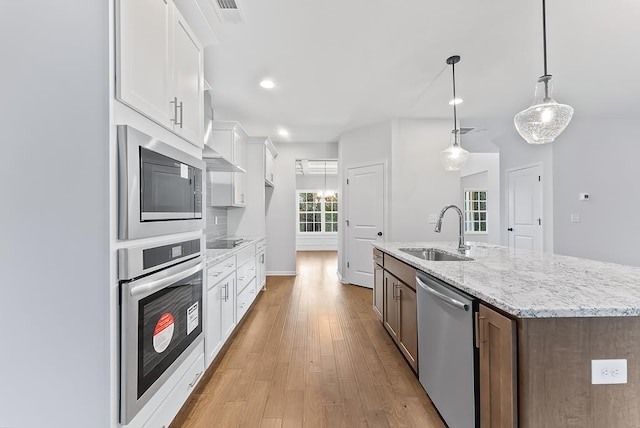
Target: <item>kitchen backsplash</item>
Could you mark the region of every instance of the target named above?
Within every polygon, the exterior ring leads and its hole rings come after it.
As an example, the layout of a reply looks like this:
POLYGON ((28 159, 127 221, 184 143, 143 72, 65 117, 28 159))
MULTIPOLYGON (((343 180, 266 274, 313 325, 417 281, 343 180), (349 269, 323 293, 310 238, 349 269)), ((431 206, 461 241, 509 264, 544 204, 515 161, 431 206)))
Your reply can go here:
POLYGON ((206 225, 205 229, 206 239, 210 240, 227 236, 227 208, 218 208, 207 206, 206 211, 206 225), (216 217, 217 219, 217 225, 216 222, 216 217))

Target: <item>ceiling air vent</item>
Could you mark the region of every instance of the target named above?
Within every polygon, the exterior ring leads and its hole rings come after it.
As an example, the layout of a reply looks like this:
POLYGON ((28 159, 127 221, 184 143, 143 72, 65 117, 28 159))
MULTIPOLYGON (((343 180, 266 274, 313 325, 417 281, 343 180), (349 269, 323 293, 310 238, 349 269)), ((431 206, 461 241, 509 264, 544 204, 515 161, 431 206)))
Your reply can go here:
POLYGON ((474 127, 461 127, 460 130, 460 135, 464 135, 471 132, 477 128, 474 127))
POLYGON ((218 12, 221 18, 224 22, 235 24, 239 23, 244 22, 244 20, 237 5, 236 0, 215 0, 218 7, 218 12))

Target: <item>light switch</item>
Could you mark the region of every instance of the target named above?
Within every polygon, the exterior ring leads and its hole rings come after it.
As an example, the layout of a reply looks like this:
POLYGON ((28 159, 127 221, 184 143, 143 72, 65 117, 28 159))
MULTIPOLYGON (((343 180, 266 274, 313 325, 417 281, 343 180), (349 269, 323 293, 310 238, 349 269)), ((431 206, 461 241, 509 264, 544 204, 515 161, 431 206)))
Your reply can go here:
POLYGON ((437 214, 429 214, 428 219, 428 223, 431 224, 435 224, 437 221, 437 214))
POLYGON ((574 223, 580 223, 581 221, 581 217, 579 213, 572 213, 571 216, 571 222, 574 223))

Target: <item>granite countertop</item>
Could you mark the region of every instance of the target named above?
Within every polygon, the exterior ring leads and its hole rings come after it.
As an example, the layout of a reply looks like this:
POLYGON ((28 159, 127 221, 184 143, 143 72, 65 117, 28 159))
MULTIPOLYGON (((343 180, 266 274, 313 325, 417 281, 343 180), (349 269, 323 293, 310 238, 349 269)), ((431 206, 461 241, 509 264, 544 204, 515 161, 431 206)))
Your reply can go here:
POLYGON ((255 244, 265 239, 265 236, 257 236, 241 237, 233 236, 222 238, 225 239, 244 239, 241 243, 235 247, 231 249, 206 249, 205 253, 207 265, 212 265, 219 261, 223 260, 232 255, 236 254, 245 248, 250 245, 255 244))
POLYGON ((375 242, 374 247, 424 272, 441 279, 457 288, 518 318, 583 317, 615 317, 640 315, 640 267, 629 266, 553 254, 511 249, 491 244, 473 244, 466 254, 472 261, 426 261, 402 252, 399 248, 436 248, 451 253, 457 253, 457 243, 427 242, 375 242))

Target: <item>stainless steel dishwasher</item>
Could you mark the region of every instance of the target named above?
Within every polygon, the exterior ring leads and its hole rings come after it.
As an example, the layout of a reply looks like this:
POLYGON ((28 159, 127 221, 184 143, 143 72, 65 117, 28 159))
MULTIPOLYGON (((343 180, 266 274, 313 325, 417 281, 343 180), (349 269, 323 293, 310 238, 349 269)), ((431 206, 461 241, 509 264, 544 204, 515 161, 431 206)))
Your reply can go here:
POLYGON ((420 382, 449 428, 479 428, 478 387, 477 377, 478 353, 474 339, 474 320, 478 307, 477 300, 470 296, 429 275, 418 271, 417 276, 418 356, 420 382))

